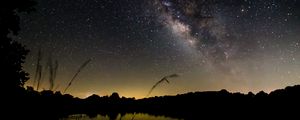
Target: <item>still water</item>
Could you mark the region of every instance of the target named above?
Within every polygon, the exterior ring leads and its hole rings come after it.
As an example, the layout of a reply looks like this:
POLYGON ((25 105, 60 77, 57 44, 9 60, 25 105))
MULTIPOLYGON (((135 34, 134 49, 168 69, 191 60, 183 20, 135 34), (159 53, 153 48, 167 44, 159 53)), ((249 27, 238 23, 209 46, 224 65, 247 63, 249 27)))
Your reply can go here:
POLYGON ((135 114, 131 113, 127 113, 123 115, 119 114, 113 117, 114 118, 107 116, 109 115, 101 115, 99 114, 95 116, 91 117, 87 115, 83 114, 81 114, 69 115, 69 116, 65 118, 61 118, 60 120, 179 120, 181 119, 171 118, 172 117, 158 116, 151 115, 144 113, 137 113, 135 114))

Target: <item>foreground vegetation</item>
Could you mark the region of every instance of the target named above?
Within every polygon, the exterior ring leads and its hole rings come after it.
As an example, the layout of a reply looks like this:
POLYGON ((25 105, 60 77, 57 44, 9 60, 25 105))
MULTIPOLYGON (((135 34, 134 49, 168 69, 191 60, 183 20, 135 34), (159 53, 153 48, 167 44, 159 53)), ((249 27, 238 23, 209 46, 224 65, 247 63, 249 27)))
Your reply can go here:
POLYGON ((22 116, 13 116, 17 117, 35 119, 56 119, 73 114, 86 114, 92 117, 98 114, 108 115, 112 118, 120 113, 122 114, 129 113, 147 113, 153 115, 162 115, 170 117, 185 119, 193 119, 201 117, 221 117, 218 115, 224 115, 229 118, 239 115, 251 117, 256 116, 265 116, 288 115, 294 115, 293 114, 300 105, 300 85, 292 86, 276 90, 268 94, 262 91, 256 94, 250 92, 247 94, 235 93, 231 93, 225 90, 217 91, 194 92, 183 94, 179 94, 175 96, 165 96, 145 98, 136 100, 137 99, 131 98, 119 97, 118 93, 114 93, 110 96, 104 96, 92 95, 84 99, 77 98, 67 94, 62 94, 59 92, 55 92, 48 90, 39 92, 35 91, 30 87, 26 89, 20 87, 18 96, 16 96, 19 101, 14 103, 16 113, 22 116), (267 112, 271 112, 274 114, 264 114, 267 112))

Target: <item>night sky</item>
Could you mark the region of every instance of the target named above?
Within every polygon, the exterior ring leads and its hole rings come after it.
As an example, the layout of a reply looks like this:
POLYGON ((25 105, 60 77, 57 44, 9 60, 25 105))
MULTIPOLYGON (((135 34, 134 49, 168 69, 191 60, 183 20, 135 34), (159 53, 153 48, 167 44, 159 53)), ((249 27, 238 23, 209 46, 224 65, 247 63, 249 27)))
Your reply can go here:
POLYGON ((49 57, 58 61, 59 65, 55 82, 56 90, 63 91, 78 69, 86 60, 92 59, 90 63, 80 72, 66 93, 82 98, 92 94, 109 95, 113 92, 118 92, 121 96, 141 98, 146 96, 152 85, 163 77, 171 74, 178 73, 180 77, 170 79, 170 84, 162 83, 154 90, 150 96, 173 95, 189 92, 226 89, 232 92, 241 92, 246 93, 250 91, 255 93, 263 90, 267 92, 291 85, 300 84, 300 0, 165 0, 37 0, 36 11, 29 14, 21 14, 21 29, 20 34, 14 38, 24 44, 31 51, 27 58, 23 68, 30 73, 30 79, 26 85, 32 85, 36 67, 38 50, 42 50, 42 57, 43 73, 41 89, 49 89, 49 75, 46 66, 49 57))

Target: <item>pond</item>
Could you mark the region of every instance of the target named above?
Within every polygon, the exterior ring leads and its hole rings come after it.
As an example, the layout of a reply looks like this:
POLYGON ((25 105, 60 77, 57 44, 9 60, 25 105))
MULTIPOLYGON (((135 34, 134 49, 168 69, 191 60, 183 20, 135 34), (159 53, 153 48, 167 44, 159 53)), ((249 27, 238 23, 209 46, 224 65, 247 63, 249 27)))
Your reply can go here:
POLYGON ((135 113, 137 114, 131 113, 127 113, 125 114, 116 114, 115 116, 111 116, 107 115, 98 114, 92 117, 85 114, 78 114, 70 115, 64 118, 59 119, 61 120, 181 120, 179 119, 164 116, 160 116, 152 115, 144 113, 135 113))

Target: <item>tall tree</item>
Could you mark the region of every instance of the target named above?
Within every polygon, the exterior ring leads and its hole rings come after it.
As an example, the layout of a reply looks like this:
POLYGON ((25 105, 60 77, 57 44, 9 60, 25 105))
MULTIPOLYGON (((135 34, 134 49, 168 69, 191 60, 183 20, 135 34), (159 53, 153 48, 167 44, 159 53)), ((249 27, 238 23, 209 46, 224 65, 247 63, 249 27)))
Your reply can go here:
POLYGON ((11 36, 16 35, 17 35, 20 30, 20 18, 19 13, 25 12, 29 12, 34 10, 33 5, 36 3, 30 0, 1 0, 0 3, 0 54, 1 56, 0 61, 1 71, 0 69, 1 79, 1 84, 6 87, 4 88, 7 90, 14 91, 23 86, 25 82, 29 79, 28 77, 28 73, 27 73, 22 69, 22 65, 25 61, 25 58, 29 51, 29 50, 25 49, 25 47, 19 43, 13 40, 11 36))

